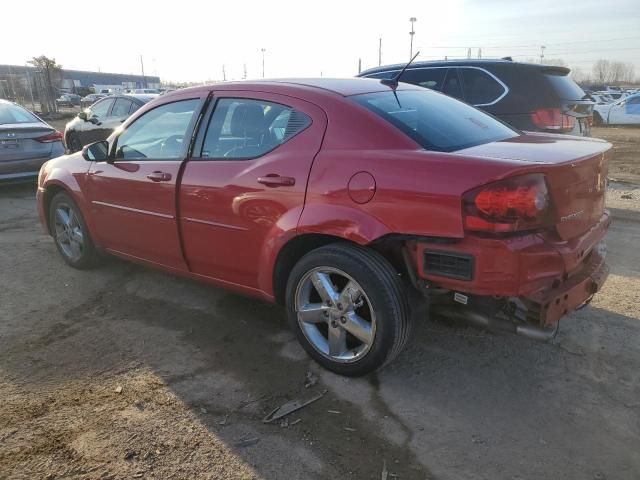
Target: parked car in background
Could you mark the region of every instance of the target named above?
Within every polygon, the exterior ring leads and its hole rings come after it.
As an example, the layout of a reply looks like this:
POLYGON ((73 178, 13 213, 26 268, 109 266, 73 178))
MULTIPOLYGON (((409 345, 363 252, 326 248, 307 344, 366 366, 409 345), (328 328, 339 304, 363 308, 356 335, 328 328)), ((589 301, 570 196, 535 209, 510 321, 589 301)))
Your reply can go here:
POLYGON ((482 111, 441 93, 403 83, 392 87, 374 79, 317 79, 222 83, 171 92, 142 107, 107 139, 43 165, 36 195, 43 228, 53 236, 62 258, 74 268, 92 267, 99 249, 133 260, 285 305, 290 325, 306 351, 323 366, 342 375, 364 375, 388 363, 401 352, 413 329, 408 290, 415 289, 414 302, 424 295, 434 310, 533 338, 553 338, 560 318, 588 302, 607 277, 603 240, 610 222, 604 207, 605 178, 613 147, 605 141, 558 135, 524 134, 482 111))
MULTIPOLYGON (((608 104, 614 101, 608 94, 600 92, 586 92, 586 98, 592 101, 597 104, 602 105, 608 104)), ((595 116, 595 110, 594 112, 594 118, 595 116)))
POLYGON ((36 177, 42 164, 50 159, 64 154, 64 147, 62 141, 62 134, 28 110, 12 102, 0 99, 0 182, 12 182, 30 180, 36 177))
POLYGON ((594 123, 597 125, 640 125, 640 92, 626 97, 614 103, 601 105, 595 105, 594 110, 594 123))
POLYGON ((57 106, 64 106, 68 107, 79 106, 81 103, 81 96, 74 94, 62 94, 56 101, 57 106))
POLYGON ((103 98, 81 112, 72 120, 66 124, 64 136, 65 143, 69 152, 75 152, 81 150, 84 145, 105 139, 117 128, 134 112, 146 103, 158 96, 149 94, 132 95, 111 95, 103 98))
POLYGON ((146 88, 143 88, 139 89, 134 89, 129 93, 136 94, 158 94, 161 92, 157 89, 146 88))
POLYGON ((95 103, 98 100, 107 96, 106 94, 94 93, 95 94, 90 94, 86 96, 81 99, 81 106, 83 109, 88 107, 95 103))
MULTIPOLYGON (((583 90, 569 77, 570 69, 563 67, 514 62, 509 60, 451 60, 412 63, 402 76, 401 81, 437 90, 473 105, 497 117, 516 128, 527 131, 538 131, 589 136, 592 119, 593 103, 586 99, 583 90)), ((405 64, 398 64, 373 68, 363 72, 358 76, 378 79, 391 78, 399 73, 405 64)))

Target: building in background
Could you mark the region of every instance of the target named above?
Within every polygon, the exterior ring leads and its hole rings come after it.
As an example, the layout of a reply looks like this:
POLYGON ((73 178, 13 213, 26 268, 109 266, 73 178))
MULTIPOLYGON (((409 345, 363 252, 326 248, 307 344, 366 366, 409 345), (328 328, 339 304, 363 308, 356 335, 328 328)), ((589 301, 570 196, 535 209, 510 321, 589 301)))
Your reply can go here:
MULTIPOLYGON (((160 88, 160 78, 156 76, 112 73, 62 69, 60 78, 57 85, 58 93, 74 93, 85 95, 96 90, 122 91, 126 89, 145 88, 160 88)), ((38 91, 37 84, 38 70, 32 66, 9 65, 0 65, 0 97, 24 103, 38 100, 38 91)))

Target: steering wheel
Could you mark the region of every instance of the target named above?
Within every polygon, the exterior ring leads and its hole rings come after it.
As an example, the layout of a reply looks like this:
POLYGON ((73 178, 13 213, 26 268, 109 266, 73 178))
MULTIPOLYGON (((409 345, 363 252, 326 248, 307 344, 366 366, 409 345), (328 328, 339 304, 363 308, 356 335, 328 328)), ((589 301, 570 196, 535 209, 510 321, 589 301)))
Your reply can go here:
POLYGON ((182 147, 184 136, 182 135, 172 135, 166 139, 161 142, 160 149, 160 153, 164 153, 171 152, 169 153, 179 152, 182 147))

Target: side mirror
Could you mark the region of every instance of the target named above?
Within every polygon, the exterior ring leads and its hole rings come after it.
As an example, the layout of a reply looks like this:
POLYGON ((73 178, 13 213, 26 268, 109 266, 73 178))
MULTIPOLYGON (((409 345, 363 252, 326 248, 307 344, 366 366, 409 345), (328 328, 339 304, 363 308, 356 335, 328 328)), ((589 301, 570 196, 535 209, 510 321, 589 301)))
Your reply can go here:
POLYGON ((106 141, 99 141, 85 146, 82 150, 82 155, 85 160, 89 161, 93 161, 100 162, 104 161, 109 162, 109 143, 106 141))
POLYGON ((86 112, 82 111, 80 112, 79 112, 77 116, 84 121, 87 121, 88 118, 86 112))

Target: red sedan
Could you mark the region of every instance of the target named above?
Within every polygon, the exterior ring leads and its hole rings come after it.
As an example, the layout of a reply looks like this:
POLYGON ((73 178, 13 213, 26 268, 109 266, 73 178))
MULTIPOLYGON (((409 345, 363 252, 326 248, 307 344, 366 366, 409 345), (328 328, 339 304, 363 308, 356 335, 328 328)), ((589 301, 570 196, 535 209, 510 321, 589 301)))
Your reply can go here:
POLYGON ((172 92, 142 107, 105 141, 86 146, 82 152, 48 161, 40 172, 37 198, 44 229, 53 236, 62 258, 74 268, 94 266, 99 250, 285 305, 290 324, 306 351, 323 366, 344 375, 361 375, 379 368, 397 356, 410 336, 412 319, 408 290, 418 290, 433 308, 487 326, 540 339, 554 335, 560 318, 589 301, 607 276, 603 239, 611 220, 604 208, 607 166, 612 146, 600 140, 516 131, 483 112, 439 93, 407 84, 392 85, 369 79, 295 79, 274 81, 227 83, 172 92))

